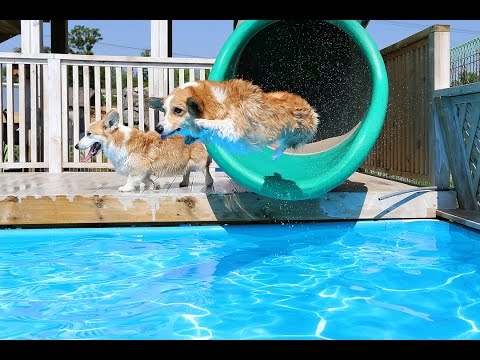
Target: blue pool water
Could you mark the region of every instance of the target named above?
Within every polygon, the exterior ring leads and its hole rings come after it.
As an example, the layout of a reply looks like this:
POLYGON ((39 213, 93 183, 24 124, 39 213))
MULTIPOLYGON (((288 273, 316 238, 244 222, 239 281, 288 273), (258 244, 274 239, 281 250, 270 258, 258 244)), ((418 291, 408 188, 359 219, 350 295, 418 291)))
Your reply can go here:
POLYGON ((153 227, 19 230, 0 230, 0 339, 480 339, 480 232, 441 221, 420 220, 416 221, 378 221, 277 225, 153 227))

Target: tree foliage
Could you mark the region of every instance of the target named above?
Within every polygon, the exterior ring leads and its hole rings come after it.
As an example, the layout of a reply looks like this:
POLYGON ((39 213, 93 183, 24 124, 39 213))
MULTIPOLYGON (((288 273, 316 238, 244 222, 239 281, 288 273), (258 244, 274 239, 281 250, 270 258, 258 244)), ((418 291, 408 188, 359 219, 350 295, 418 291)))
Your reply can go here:
POLYGON ((457 86, 478 82, 480 82, 480 74, 473 72, 469 72, 465 70, 464 70, 459 73, 459 79, 452 82, 452 86, 457 86))
MULTIPOLYGON (((75 25, 68 34, 68 52, 72 54, 89 55, 93 55, 93 48, 97 42, 103 40, 103 38, 98 28, 90 28, 79 25, 75 25)), ((51 48, 48 46, 43 46, 43 53, 51 53, 51 48)), ((17 53, 21 53, 21 47, 14 47, 13 52, 17 53)))
POLYGON ((68 35, 69 53, 74 54, 89 55, 93 55, 92 49, 97 42, 103 40, 103 38, 98 28, 90 28, 80 25, 75 25, 71 30, 68 35))
MULTIPOLYGON (((43 46, 43 53, 51 53, 51 48, 48 46, 43 46)), ((15 47, 13 50, 13 52, 17 53, 21 53, 21 47, 15 47)))

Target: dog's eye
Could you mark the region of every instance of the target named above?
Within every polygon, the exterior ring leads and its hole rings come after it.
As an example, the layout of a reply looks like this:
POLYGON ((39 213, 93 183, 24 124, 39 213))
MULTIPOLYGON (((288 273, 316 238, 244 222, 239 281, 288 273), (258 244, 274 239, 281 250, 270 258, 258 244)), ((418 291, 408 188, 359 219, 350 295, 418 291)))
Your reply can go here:
POLYGON ((178 115, 182 113, 183 111, 183 110, 177 107, 176 106, 173 110, 174 114, 178 115))
POLYGON ((92 135, 91 132, 87 132, 87 136, 91 136, 92 135))

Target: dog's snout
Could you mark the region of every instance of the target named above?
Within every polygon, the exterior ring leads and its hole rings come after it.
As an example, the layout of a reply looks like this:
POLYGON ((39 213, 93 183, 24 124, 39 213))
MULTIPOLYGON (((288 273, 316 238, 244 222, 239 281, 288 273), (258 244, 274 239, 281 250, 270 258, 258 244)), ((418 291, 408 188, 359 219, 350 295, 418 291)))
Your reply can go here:
POLYGON ((78 151, 79 147, 77 143, 75 146, 75 150, 76 148, 78 151))
POLYGON ((155 128, 156 131, 160 134, 162 134, 164 130, 164 127, 160 124, 158 124, 155 128))

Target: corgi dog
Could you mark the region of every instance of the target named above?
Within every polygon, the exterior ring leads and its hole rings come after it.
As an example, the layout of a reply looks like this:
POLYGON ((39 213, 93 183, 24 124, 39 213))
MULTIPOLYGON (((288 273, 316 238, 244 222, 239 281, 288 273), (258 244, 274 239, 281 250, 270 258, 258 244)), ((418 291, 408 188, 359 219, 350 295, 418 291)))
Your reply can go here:
POLYGON ((164 139, 176 135, 183 135, 186 144, 190 144, 198 140, 204 143, 214 143, 232 152, 243 152, 261 150, 266 146, 277 146, 271 158, 279 158, 287 148, 295 149, 310 142, 315 138, 319 120, 316 112, 305 99, 298 95, 283 91, 265 92, 258 86, 247 80, 235 79, 222 81, 212 81, 204 80, 189 82, 176 88, 167 97, 147 97, 146 101, 149 107, 164 112, 164 116, 155 129, 164 139))
POLYGON ((205 176, 205 183, 207 187, 212 186, 213 180, 209 171, 209 166, 212 160, 203 144, 199 142, 191 145, 186 145, 182 136, 174 136, 163 140, 156 131, 143 132, 135 128, 129 127, 119 123, 119 113, 117 109, 113 109, 105 114, 103 119, 89 124, 86 134, 74 147, 78 150, 89 150, 88 154, 81 161, 87 161, 97 154, 100 149, 111 162, 118 173, 127 176, 126 184, 118 188, 119 191, 126 192, 133 191, 143 182, 148 190, 155 190, 155 185, 150 175, 163 176, 170 176, 183 174, 183 179, 180 183, 180 187, 188 186, 190 171, 199 169, 205 176))

